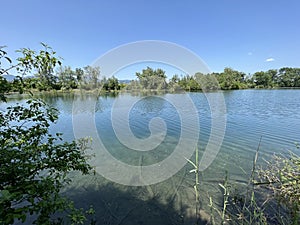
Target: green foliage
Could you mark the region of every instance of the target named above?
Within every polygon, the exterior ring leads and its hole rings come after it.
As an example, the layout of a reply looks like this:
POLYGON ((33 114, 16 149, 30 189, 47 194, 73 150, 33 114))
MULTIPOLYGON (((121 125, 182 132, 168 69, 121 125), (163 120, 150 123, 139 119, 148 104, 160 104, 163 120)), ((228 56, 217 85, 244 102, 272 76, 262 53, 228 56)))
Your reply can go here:
MULTIPOLYGON (((58 111, 50 107, 41 100, 29 99, 25 105, 16 104, 7 108, 4 112, 0 111, 0 224, 12 224, 18 220, 25 222, 29 215, 33 215, 35 219, 35 224, 56 224, 64 220, 56 213, 66 211, 70 216, 77 215, 69 218, 72 224, 82 224, 86 217, 85 215, 90 213, 81 210, 77 210, 72 202, 60 195, 60 189, 70 181, 67 176, 70 171, 78 171, 84 174, 90 173, 91 167, 87 162, 87 156, 84 150, 87 150, 89 141, 85 139, 80 140, 69 143, 63 141, 60 134, 51 134, 48 129, 52 123, 55 123, 58 117, 58 111)), ((30 49, 22 49, 23 58, 18 58, 19 63, 4 69, 1 59, 4 59, 10 63, 13 63, 6 55, 4 50, 0 49, 0 96, 2 101, 7 100, 4 94, 10 91, 21 91, 28 88, 35 88, 39 85, 44 85, 53 88, 52 73, 55 66, 60 63, 51 48, 42 44, 46 49, 38 54, 30 49), (17 68, 17 70, 23 74, 29 73, 33 70, 37 71, 39 76, 36 78, 29 78, 25 79, 19 78, 10 83, 5 80, 2 76, 13 68, 17 68)))
POLYGON ((87 163, 84 151, 87 146, 87 141, 83 140, 79 143, 74 141, 70 143, 62 142, 61 134, 53 135, 49 133, 49 126, 57 120, 57 110, 48 106, 40 100, 27 100, 26 106, 18 105, 12 107, 8 107, 5 113, 0 113, 0 182, 0 223, 7 224, 13 223, 15 218, 24 221, 28 213, 38 215, 36 222, 39 224, 44 224, 50 220, 50 216, 56 212, 65 209, 65 205, 67 200, 59 195, 59 191, 68 181, 67 176, 68 172, 75 170, 87 174, 91 168, 87 163))
POLYGON ((11 64, 12 63, 11 59, 7 56, 7 52, 5 51, 4 50, 5 46, 0 46, 0 101, 6 101, 5 94, 9 92, 11 87, 10 86, 9 82, 4 78, 1 76, 3 75, 7 73, 7 71, 11 68, 5 69, 3 68, 2 63, 3 65, 3 60, 11 64))
POLYGON ((224 224, 291 224, 295 225, 300 224, 300 156, 290 152, 289 156, 278 155, 274 155, 270 161, 266 161, 266 165, 257 169, 256 168, 259 147, 258 146, 253 162, 252 172, 247 186, 243 188, 235 188, 235 181, 231 182, 226 174, 224 183, 219 185, 223 194, 223 203, 221 209, 215 205, 211 196, 209 196, 209 204, 211 216, 211 223, 215 225, 217 220, 224 224), (254 179, 258 175, 259 182, 254 179))
POLYGON ((290 152, 289 156, 278 155, 274 155, 271 161, 267 162, 267 168, 262 168, 258 171, 260 178, 260 183, 265 185, 267 189, 271 192, 273 197, 276 202, 285 206, 288 210, 290 212, 288 216, 285 220, 291 224, 300 224, 300 157, 294 153, 290 152))
POLYGON ((121 90, 120 89, 120 85, 118 79, 115 77, 113 76, 107 79, 108 80, 104 79, 102 81, 103 85, 103 89, 107 91, 121 90))
POLYGON ((248 87, 245 84, 245 74, 242 72, 237 71, 230 68, 225 68, 223 72, 219 74, 215 73, 217 79, 220 85, 221 89, 225 90, 240 89, 248 87))
POLYGON ((75 71, 76 78, 79 83, 81 82, 84 76, 84 72, 83 69, 79 68, 76 68, 75 71))
POLYGON ((7 46, 0 46, 0 76, 5 75, 3 74, 7 74, 7 72, 13 67, 6 68, 8 69, 3 68, 2 64, 3 64, 2 60, 5 59, 3 60, 10 64, 12 63, 12 60, 7 56, 7 52, 3 49, 7 46))
POLYGON ((57 71, 56 75, 58 76, 58 81, 59 85, 62 90, 68 90, 77 88, 76 74, 75 71, 72 70, 71 67, 67 66, 66 67, 60 66, 58 70, 57 71))
POLYGON ((155 70, 149 67, 145 68, 147 69, 143 69, 141 73, 139 72, 136 73, 136 75, 138 79, 142 89, 151 90, 161 90, 166 88, 167 87, 165 71, 159 68, 155 70))
POLYGON ((216 90, 220 89, 218 81, 216 78, 216 74, 214 73, 205 75, 201 73, 196 73, 195 76, 195 80, 200 84, 201 90, 209 91, 212 90, 216 90))
MULTIPOLYGON (((6 81, 0 80, 1 89, 0 96, 3 100, 4 93, 11 91, 17 91, 21 92, 24 85, 29 88, 38 89, 39 91, 48 90, 69 90, 78 88, 89 90, 102 88, 106 91, 119 90, 126 85, 120 85, 117 78, 113 77, 100 79, 100 67, 95 67, 87 66, 82 69, 77 67, 74 72, 70 67, 60 67, 55 74, 54 69, 57 65, 61 65, 61 61, 56 57, 56 53, 50 47, 45 44, 41 43, 44 49, 38 52, 25 48, 18 51, 23 55, 17 59, 18 64, 12 65, 11 59, 6 56, 6 51, 3 51, 4 47, 0 47, 0 76, 6 73, 11 69, 16 68, 21 74, 23 79, 16 80, 12 84, 8 84, 6 81), (22 76, 34 70, 36 73, 36 80, 32 79, 27 80, 26 84, 20 84, 26 79, 22 76), (7 61, 11 66, 6 69, 1 68, 1 60, 7 61)), ((165 90, 167 89, 175 91, 185 90, 188 91, 201 91, 242 89, 249 88, 266 88, 287 87, 291 88, 300 87, 300 68, 290 68, 286 67, 276 70, 260 71, 248 76, 244 73, 230 68, 225 68, 223 72, 219 73, 204 74, 198 73, 191 75, 186 75, 181 77, 174 75, 167 84, 165 72, 161 69, 153 69, 148 67, 140 72, 136 73, 137 79, 126 86, 126 90, 165 90)))
POLYGON ((256 72, 253 76, 254 81, 257 87, 262 87, 264 88, 273 87, 274 85, 272 77, 270 76, 272 72, 270 70, 270 73, 261 71, 260 72, 256 72))
POLYGON ((52 48, 42 42, 41 44, 44 48, 44 50, 40 50, 38 53, 35 51, 28 48, 23 48, 17 51, 21 53, 22 57, 17 58, 18 64, 17 70, 23 75, 34 70, 37 72, 37 76, 39 79, 40 85, 39 83, 40 88, 38 89, 43 90, 58 89, 57 79, 54 75, 54 69, 56 65, 61 65, 61 61, 55 56, 56 52, 52 48))
POLYGON ((10 90, 11 92, 11 86, 9 82, 4 78, 1 75, 0 78, 0 101, 6 101, 5 94, 9 92, 10 90))
POLYGON ((185 77, 184 75, 180 81, 178 81, 178 83, 181 87, 183 89, 188 91, 192 91, 201 90, 200 84, 195 80, 194 76, 192 76, 186 75, 185 77))
POLYGON ((277 76, 278 77, 277 80, 279 86, 282 87, 300 87, 300 68, 290 68, 284 67, 279 70, 277 76))
POLYGON ((296 87, 300 87, 300 69, 298 68, 291 68, 285 67, 278 70, 269 70, 265 72, 263 71, 258 72, 254 73, 253 78, 253 83, 254 81, 256 87, 261 88, 283 87, 289 87, 291 88, 296 87))
POLYGON ((87 66, 82 69, 84 70, 79 69, 75 70, 77 71, 76 74, 77 78, 79 78, 79 84, 80 88, 87 90, 91 90, 93 89, 100 88, 100 69, 99 67, 95 67, 87 66))

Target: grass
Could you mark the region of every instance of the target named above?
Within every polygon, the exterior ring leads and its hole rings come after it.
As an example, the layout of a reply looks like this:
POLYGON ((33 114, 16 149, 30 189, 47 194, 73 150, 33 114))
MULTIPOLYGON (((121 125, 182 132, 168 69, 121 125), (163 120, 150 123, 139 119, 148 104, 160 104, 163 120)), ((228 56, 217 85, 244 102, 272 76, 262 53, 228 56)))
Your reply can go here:
MULTIPOLYGON (((209 201, 208 205, 210 210, 210 224, 243 224, 247 225, 254 224, 290 224, 295 225, 300 224, 300 156, 294 153, 290 152, 286 155, 278 154, 274 155, 271 160, 267 161, 264 165, 257 165, 257 161, 260 147, 261 139, 253 159, 253 164, 246 188, 234 188, 238 185, 233 181, 231 181, 227 171, 222 182, 218 184, 222 195, 221 200, 221 205, 216 205, 214 201, 216 197, 213 197, 208 194, 209 201)), ((194 187, 196 199, 196 205, 195 209, 197 214, 200 205, 199 186, 200 185, 198 168, 199 168, 198 150, 197 148, 195 162, 187 159, 193 168, 190 172, 195 172, 195 182, 194 187)), ((299 150, 299 145, 296 146, 299 150)))
POLYGON ((200 186, 199 177, 199 152, 198 148, 196 148, 195 155, 195 162, 191 161, 191 160, 186 158, 186 159, 193 167, 193 169, 188 172, 193 173, 195 173, 195 182, 193 188, 194 186, 195 196, 195 210, 196 220, 196 224, 198 224, 199 214, 200 199, 199 194, 199 184, 200 186))

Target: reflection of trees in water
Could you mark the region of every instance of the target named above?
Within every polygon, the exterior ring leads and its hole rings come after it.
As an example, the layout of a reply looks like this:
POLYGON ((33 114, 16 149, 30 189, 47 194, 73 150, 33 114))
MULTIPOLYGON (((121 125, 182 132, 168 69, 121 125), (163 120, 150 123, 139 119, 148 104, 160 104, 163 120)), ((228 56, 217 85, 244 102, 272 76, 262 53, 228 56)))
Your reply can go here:
POLYGON ((168 102, 164 99, 160 97, 153 96, 149 96, 147 97, 141 98, 134 106, 133 110, 138 111, 142 113, 156 113, 156 114, 163 110, 167 103, 168 102))

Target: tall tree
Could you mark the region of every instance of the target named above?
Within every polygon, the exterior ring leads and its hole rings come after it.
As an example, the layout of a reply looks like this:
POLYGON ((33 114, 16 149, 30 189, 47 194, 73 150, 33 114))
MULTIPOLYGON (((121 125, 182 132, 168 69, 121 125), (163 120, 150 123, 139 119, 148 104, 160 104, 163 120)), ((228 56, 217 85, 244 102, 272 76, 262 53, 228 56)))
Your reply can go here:
POLYGON ((68 89, 73 89, 77 87, 77 83, 75 78, 76 76, 75 71, 72 70, 70 66, 64 66, 66 67, 60 66, 58 70, 57 69, 57 74, 60 87, 63 89, 70 90, 68 89))
POLYGON ((155 70, 149 67, 145 68, 147 69, 143 69, 141 73, 139 72, 136 73, 137 78, 138 78, 142 88, 147 89, 165 89, 167 85, 166 80, 167 76, 165 75, 165 71, 159 68, 155 70))
POLYGON ((99 67, 95 67, 87 66, 83 68, 84 71, 83 76, 80 83, 81 88, 88 89, 94 89, 99 87, 100 77, 100 69, 99 67))
POLYGON ((234 70, 230 68, 225 68, 223 72, 218 75, 217 78, 219 82, 221 88, 225 90, 237 89, 244 88, 246 87, 245 80, 245 73, 234 70))
POLYGON ((119 90, 120 88, 119 82, 117 78, 113 76, 107 79, 103 79, 103 89, 107 91, 119 90))
MULTIPOLYGON (((61 212, 65 210, 71 210, 72 215, 70 223, 78 222, 82 224, 85 217, 80 210, 76 210, 73 204, 67 198, 63 197, 60 193, 61 188, 71 180, 67 176, 70 171, 78 171, 84 174, 90 173, 91 167, 87 162, 87 156, 85 152, 88 142, 85 140, 74 141, 70 143, 62 141, 61 134, 52 135, 49 131, 50 125, 56 121, 58 117, 58 111, 40 100, 29 99, 25 105, 18 104, 9 107, 5 110, 0 112, 0 224, 12 224, 19 220, 25 222, 29 215, 35 215, 35 224, 54 224, 62 220, 57 212, 61 212)), ((43 66, 48 65, 47 71, 52 71, 57 61, 55 57, 44 52, 37 54, 28 49, 22 49, 21 52, 25 53, 23 57, 18 59, 19 63, 14 66, 16 67, 3 68, 0 62, 0 70, 2 76, 10 68, 18 67, 19 71, 26 72, 30 72, 34 69, 39 71, 43 66)), ((3 100, 7 100, 3 94, 3 100)), ((0 61, 4 58, 0 56, 0 61)))
POLYGON ((29 71, 35 70, 40 82, 40 89, 48 90, 51 89, 58 89, 57 82, 57 78, 54 74, 54 69, 56 65, 61 65, 60 58, 56 57, 56 52, 52 48, 42 42, 41 45, 45 48, 38 53, 33 50, 27 48, 23 48, 17 51, 24 55, 18 58, 19 64, 22 67, 17 67, 18 72, 26 73, 29 71))

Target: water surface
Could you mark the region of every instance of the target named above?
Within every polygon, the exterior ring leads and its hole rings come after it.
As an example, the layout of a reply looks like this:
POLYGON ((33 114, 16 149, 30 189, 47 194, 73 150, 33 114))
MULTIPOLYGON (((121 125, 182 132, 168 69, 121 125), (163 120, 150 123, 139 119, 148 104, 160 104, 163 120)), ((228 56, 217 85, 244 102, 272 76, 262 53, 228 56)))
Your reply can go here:
MULTIPOLYGON (((44 100, 58 109, 60 113, 58 122, 50 128, 52 132, 63 132, 65 140, 74 140, 72 122, 73 104, 74 100, 84 102, 90 100, 95 101, 95 109, 92 113, 89 108, 82 108, 80 112, 83 116, 94 113, 96 126, 100 138, 104 146, 114 158, 131 165, 149 165, 160 162, 173 152, 182 132, 180 116, 176 107, 165 98, 169 95, 174 95, 179 102, 185 94, 141 95, 134 95, 126 93, 114 96, 110 95, 101 96, 73 94, 41 95, 44 100), (165 122, 166 134, 160 145, 151 151, 143 152, 133 150, 123 144, 118 139, 113 128, 111 118, 112 109, 116 100, 127 101, 133 98, 137 101, 129 112, 130 129, 136 138, 142 139, 151 136, 149 124, 152 119, 159 117, 165 122)), ((242 186, 246 184, 248 176, 251 170, 253 157, 261 139, 259 150, 259 159, 268 158, 275 153, 285 153, 289 150, 296 151, 294 143, 300 141, 300 90, 239 90, 223 92, 226 105, 226 116, 227 120, 225 136, 220 151, 212 164, 201 175, 201 194, 203 201, 202 207, 207 210, 207 193, 216 197, 220 192, 218 185, 224 178, 225 171, 229 172, 230 178, 242 186)), ((131 187, 117 184, 106 179, 99 175, 92 176, 81 176, 75 173, 71 175, 76 181, 66 189, 68 194, 81 205, 86 206, 93 204, 97 212, 96 218, 100 223, 115 224, 180 224, 187 223, 193 217, 194 199, 194 175, 188 172, 192 167, 188 164, 171 178, 158 184, 142 187, 131 187), (142 214, 149 215, 144 220, 138 217, 142 214)), ((195 106, 200 128, 198 147, 201 156, 206 147, 211 131, 211 114, 208 102, 203 93, 188 93, 195 106)), ((183 112, 189 115, 195 111, 186 107, 183 112)), ((25 100, 11 98, 8 104, 25 100)), ((6 104, 1 104, 1 110, 6 104)), ((213 96, 216 93, 208 93, 213 96)))

